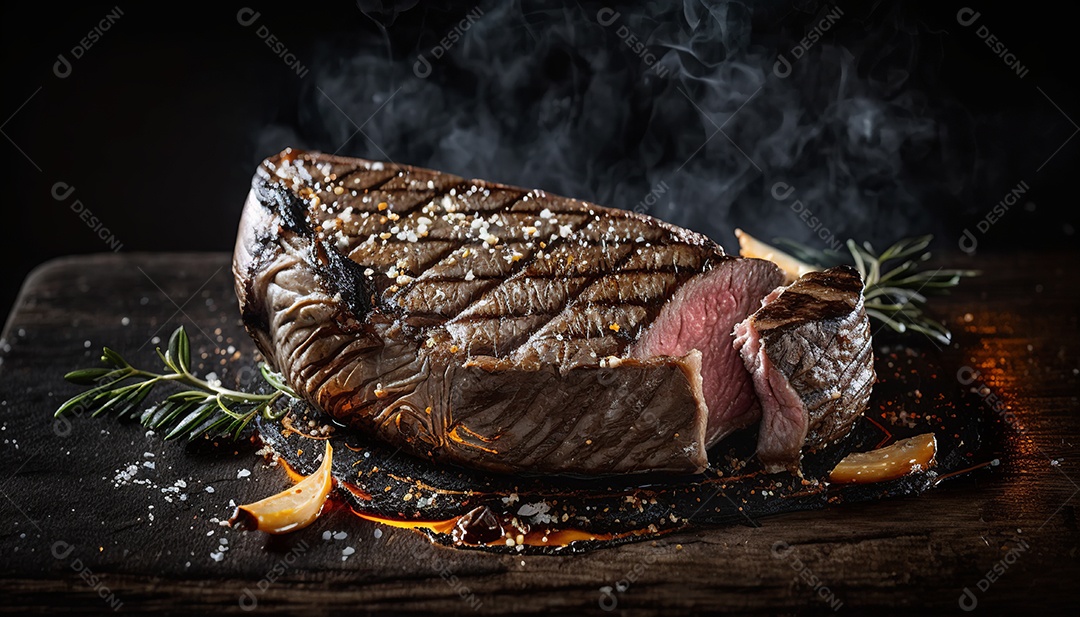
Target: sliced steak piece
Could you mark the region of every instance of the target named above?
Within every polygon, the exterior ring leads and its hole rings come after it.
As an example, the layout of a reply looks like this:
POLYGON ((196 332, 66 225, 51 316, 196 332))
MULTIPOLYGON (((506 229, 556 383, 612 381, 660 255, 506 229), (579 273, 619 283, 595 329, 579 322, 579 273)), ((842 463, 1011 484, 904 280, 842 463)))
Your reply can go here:
POLYGON ((592 475, 655 471, 700 472, 707 466, 706 444, 759 418, 760 411, 749 376, 732 345, 732 331, 783 278, 778 268, 767 261, 729 257, 706 237, 645 216, 552 195, 410 167, 287 150, 260 165, 244 211, 233 263, 244 323, 265 356, 305 398, 340 421, 366 430, 415 454, 489 470, 592 475))
POLYGON ((757 453, 769 471, 798 470, 802 449, 824 446, 846 435, 854 421, 865 411, 875 378, 870 325, 863 306, 862 281, 857 271, 849 266, 841 266, 824 271, 805 274, 790 286, 778 289, 767 297, 762 308, 735 328, 735 345, 752 376, 763 410, 757 453))

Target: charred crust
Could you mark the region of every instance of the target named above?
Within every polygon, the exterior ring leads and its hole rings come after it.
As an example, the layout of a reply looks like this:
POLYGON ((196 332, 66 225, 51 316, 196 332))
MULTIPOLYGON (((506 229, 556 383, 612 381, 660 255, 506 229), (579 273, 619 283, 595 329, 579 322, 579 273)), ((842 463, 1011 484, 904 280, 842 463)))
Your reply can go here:
POLYGON ((860 274, 854 267, 847 265, 842 265, 822 271, 808 273, 802 278, 819 286, 830 288, 839 291, 858 294, 862 292, 863 284, 860 274))
POLYGON ((757 320, 768 319, 797 323, 808 321, 821 321, 832 318, 840 317, 849 313, 854 309, 854 303, 846 300, 826 300, 812 294, 790 290, 785 292, 781 298, 765 307, 757 316, 757 320))
MULTIPOLYGON (((312 247, 312 265, 319 276, 319 281, 328 295, 339 297, 346 308, 356 320, 363 321, 374 308, 373 299, 375 292, 364 275, 361 266, 346 257, 326 240, 317 238, 307 217, 307 205, 296 193, 279 183, 257 176, 253 182, 253 188, 259 203, 279 217, 281 229, 294 233, 309 240, 312 247)), ((264 322, 265 318, 264 311, 259 311, 264 322)), ((248 276, 249 284, 253 277, 248 276)))
POLYGON ((256 197, 263 206, 272 212, 276 213, 280 219, 282 227, 288 230, 309 237, 313 234, 306 217, 306 206, 299 196, 292 191, 278 183, 257 176, 253 182, 253 189, 256 197))
POLYGON ((313 241, 313 252, 320 277, 320 282, 329 295, 340 297, 344 305, 357 320, 363 321, 374 308, 373 298, 375 293, 363 273, 362 266, 349 259, 325 240, 313 241))
POLYGON ((753 318, 763 332, 770 330, 788 330, 809 322, 823 322, 842 318, 857 310, 860 302, 863 285, 857 270, 849 266, 839 266, 825 271, 808 273, 789 287, 775 300, 758 311, 753 318))

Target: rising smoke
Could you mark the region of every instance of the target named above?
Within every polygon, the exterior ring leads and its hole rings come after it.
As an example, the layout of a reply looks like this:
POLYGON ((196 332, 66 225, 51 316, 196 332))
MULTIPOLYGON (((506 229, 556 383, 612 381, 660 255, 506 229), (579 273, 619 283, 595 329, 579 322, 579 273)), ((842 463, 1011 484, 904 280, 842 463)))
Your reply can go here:
POLYGON ((816 3, 801 7, 706 0, 651 2, 633 8, 570 2, 491 2, 440 11, 422 3, 361 2, 359 6, 381 34, 324 42, 311 64, 294 124, 273 127, 259 136, 260 155, 291 145, 422 166, 550 191, 618 207, 643 210, 668 221, 696 229, 731 247, 734 226, 766 238, 783 236, 825 247, 829 237, 857 237, 884 243, 903 235, 943 231, 941 204, 960 202, 975 180, 970 120, 946 101, 931 100, 911 84, 911 71, 924 60, 916 36, 902 16, 816 3), (402 26, 405 18, 428 10, 422 27, 402 26), (787 187, 784 199, 776 197, 778 182, 787 187))

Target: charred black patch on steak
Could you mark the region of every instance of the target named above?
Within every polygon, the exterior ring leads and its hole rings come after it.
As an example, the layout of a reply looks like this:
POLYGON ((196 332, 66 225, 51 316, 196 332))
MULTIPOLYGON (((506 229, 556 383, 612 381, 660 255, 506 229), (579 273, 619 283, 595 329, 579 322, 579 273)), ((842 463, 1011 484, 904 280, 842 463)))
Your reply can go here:
POLYGON ((297 194, 280 183, 271 181, 258 174, 253 181, 253 189, 257 198, 262 205, 279 216, 281 226, 290 231, 295 233, 311 235, 311 227, 307 219, 306 212, 307 206, 297 194))

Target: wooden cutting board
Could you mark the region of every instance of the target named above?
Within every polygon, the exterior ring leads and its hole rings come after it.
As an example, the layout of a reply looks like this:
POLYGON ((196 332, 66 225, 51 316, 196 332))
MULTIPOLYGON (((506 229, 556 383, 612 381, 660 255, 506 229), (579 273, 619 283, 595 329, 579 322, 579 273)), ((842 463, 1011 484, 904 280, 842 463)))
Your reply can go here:
POLYGON ((1075 254, 999 256, 952 260, 953 265, 982 268, 985 274, 934 305, 955 333, 955 344, 939 353, 940 374, 921 375, 958 395, 975 387, 1006 419, 1006 456, 993 471, 943 485, 925 495, 766 518, 757 526, 703 529, 580 555, 550 556, 499 555, 437 547, 410 530, 387 528, 335 509, 301 532, 273 539, 220 526, 236 504, 261 498, 290 485, 282 469, 268 466, 252 446, 168 443, 135 424, 87 417, 55 422, 51 412, 79 389, 61 380, 67 369, 94 365, 103 344, 121 351, 131 362, 156 367, 153 340, 184 324, 203 366, 225 380, 235 379, 237 367, 250 366, 255 349, 239 324, 227 254, 111 254, 62 259, 45 264, 28 278, 0 341, 0 509, 5 525, 0 534, 0 611, 42 609, 74 612, 151 611, 189 613, 202 610, 294 612, 317 606, 318 612, 537 613, 541 612, 670 614, 704 610, 743 613, 852 611, 902 613, 919 606, 941 612, 1064 609, 1077 604, 1073 587, 1080 576, 1076 508, 1080 501, 1080 389, 1078 385, 1078 278, 1075 254))

